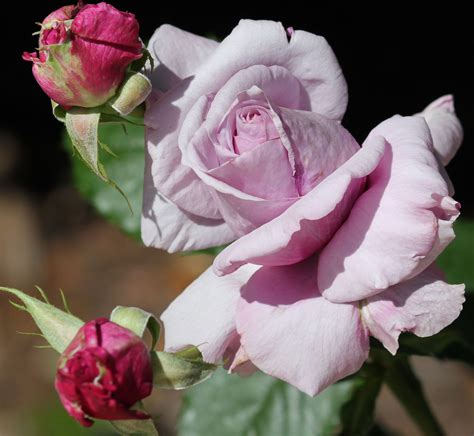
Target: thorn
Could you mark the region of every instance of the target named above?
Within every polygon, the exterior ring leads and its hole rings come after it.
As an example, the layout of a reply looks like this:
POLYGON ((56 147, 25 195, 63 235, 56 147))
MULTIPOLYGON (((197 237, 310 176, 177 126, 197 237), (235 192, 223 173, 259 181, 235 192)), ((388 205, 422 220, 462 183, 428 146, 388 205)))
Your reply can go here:
POLYGON ((28 312, 30 311, 26 308, 28 307, 23 306, 20 304, 13 302, 15 301, 9 300, 10 304, 11 304, 17 309, 23 311, 28 312))
POLYGON ((42 297, 43 299, 46 303, 46 304, 51 305, 51 304, 48 299, 45 293, 39 286, 35 286, 35 287, 42 297))
POLYGON ((64 308, 65 308, 66 312, 72 315, 71 311, 70 310, 64 293, 62 289, 60 287, 60 292, 64 308))

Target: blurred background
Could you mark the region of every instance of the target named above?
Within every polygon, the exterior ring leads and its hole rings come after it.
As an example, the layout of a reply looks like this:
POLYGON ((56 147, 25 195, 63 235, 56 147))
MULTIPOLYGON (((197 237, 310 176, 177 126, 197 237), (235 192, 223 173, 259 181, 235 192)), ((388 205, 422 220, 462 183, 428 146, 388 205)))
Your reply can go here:
MULTIPOLYGON (((115 305, 134 305, 159 314, 177 294, 212 262, 212 257, 171 255, 141 246, 101 219, 73 187, 69 152, 61 146, 62 126, 52 117, 49 102, 32 77, 30 65, 21 60, 21 52, 35 49, 35 24, 64 3, 58 0, 31 4, 14 3, 2 21, 2 64, 0 81, 2 108, 0 120, 0 285, 14 287, 32 293, 36 284, 44 288, 54 302, 59 302, 59 288, 64 289, 73 312, 83 319, 107 316, 115 305)), ((344 124, 360 142, 375 125, 394 114, 410 114, 420 111, 435 98, 448 93, 454 94, 456 109, 465 129, 464 145, 448 169, 457 191, 456 198, 463 206, 463 216, 474 218, 474 198, 472 192, 474 94, 472 86, 474 42, 472 35, 462 23, 467 12, 453 6, 452 10, 431 8, 418 13, 391 6, 394 10, 369 10, 316 7, 316 12, 296 7, 273 7, 262 14, 249 4, 233 5, 232 12, 219 14, 200 5, 196 11, 177 5, 173 12, 145 2, 115 1, 114 6, 137 14, 142 27, 142 36, 145 41, 161 23, 170 23, 195 33, 224 38, 241 18, 266 18, 281 21, 286 25, 324 35, 333 47, 348 81, 350 101, 344 124)), ((82 431, 61 409, 52 384, 56 355, 53 351, 33 348, 41 342, 40 338, 17 335, 16 331, 31 332, 36 330, 28 316, 15 310, 2 294, 0 303, 0 436, 108 434, 105 427, 95 426, 95 430, 82 431)), ((469 435, 474 433, 474 383, 472 370, 462 364, 418 358, 414 366, 423 381, 432 406, 450 435, 469 435)), ((384 391, 377 406, 377 420, 395 435, 417 435, 417 430, 389 393, 384 391)), ((174 435, 181 394, 174 392, 157 392, 148 404, 157 419, 161 435, 174 435)))

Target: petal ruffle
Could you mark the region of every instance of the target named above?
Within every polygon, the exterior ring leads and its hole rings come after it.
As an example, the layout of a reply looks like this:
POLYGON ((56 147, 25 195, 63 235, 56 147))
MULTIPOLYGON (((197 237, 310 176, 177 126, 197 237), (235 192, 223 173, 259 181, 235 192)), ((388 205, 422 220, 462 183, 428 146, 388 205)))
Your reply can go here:
POLYGON ((426 107, 420 115, 425 119, 429 127, 432 136, 434 149, 442 165, 446 166, 456 154, 463 140, 463 130, 460 121, 456 115, 454 107, 454 100, 452 95, 447 95, 439 98, 426 107))
POLYGON ((148 49, 154 60, 156 65, 150 76, 154 89, 155 88, 165 92, 175 86, 182 80, 194 74, 201 64, 207 60, 219 45, 216 41, 193 34, 168 24, 164 24, 157 29, 151 38, 148 45, 148 49))
POLYGON ((334 302, 347 302, 361 300, 417 275, 433 262, 455 236, 451 226, 459 214, 459 205, 448 196, 448 187, 438 168, 438 163, 432 151, 431 136, 427 125, 421 117, 400 117, 396 116, 382 123, 371 132, 369 139, 375 135, 383 136, 388 142, 387 152, 379 166, 368 178, 368 188, 356 201, 348 218, 322 251, 319 258, 318 277, 318 286, 324 296, 334 302))
POLYGON ((365 324, 368 328, 371 335, 378 339, 394 355, 398 348, 398 338, 401 332, 408 331, 412 332, 418 336, 423 337, 434 335, 450 324, 459 316, 464 300, 464 285, 449 285, 443 281, 443 273, 433 264, 419 275, 407 281, 392 287, 381 293, 368 299, 362 309, 362 314, 365 324))

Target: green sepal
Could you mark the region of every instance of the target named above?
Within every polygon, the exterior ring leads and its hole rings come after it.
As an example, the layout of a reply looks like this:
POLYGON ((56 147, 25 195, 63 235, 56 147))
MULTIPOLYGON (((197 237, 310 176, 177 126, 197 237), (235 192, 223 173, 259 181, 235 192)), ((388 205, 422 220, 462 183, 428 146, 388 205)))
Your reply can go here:
POLYGON ((151 354, 154 377, 154 384, 157 388, 180 390, 196 385, 210 378, 218 366, 203 361, 202 355, 196 347, 188 347, 176 353, 160 352, 154 352, 151 354))
POLYGON ((19 308, 26 310, 32 317, 45 339, 51 346, 55 350, 59 353, 62 353, 70 343, 84 322, 76 317, 53 306, 47 302, 43 302, 20 291, 15 289, 0 287, 0 291, 4 291, 13 294, 23 302, 24 306, 20 306, 19 308))
POLYGON ((66 110, 61 106, 57 103, 55 101, 51 100, 53 117, 54 116, 60 122, 65 124, 66 120, 66 110))
MULTIPOLYGON (((152 419, 148 419, 144 420, 123 420, 109 421, 112 425, 119 433, 121 435, 131 435, 154 436, 158 436, 158 432, 156 428, 152 419)), ((143 406, 141 402, 140 402, 132 408, 147 413, 143 406)))
POLYGON ((161 327, 159 322, 154 315, 139 308, 131 307, 118 306, 111 312, 110 320, 134 332, 137 336, 142 337, 147 327, 152 337, 152 344, 151 349, 154 349, 159 339, 161 327))
POLYGON ((128 116, 139 106, 143 103, 152 91, 152 86, 150 80, 143 74, 139 72, 128 73, 124 81, 114 97, 110 100, 109 104, 116 112, 122 116, 128 116))
POLYGON ((132 212, 129 200, 124 192, 120 189, 116 183, 109 178, 104 168, 99 159, 99 147, 98 130, 101 114, 98 108, 87 109, 85 108, 73 108, 66 112, 65 121, 67 132, 72 145, 88 168, 93 171, 95 175, 118 191, 126 201, 131 212, 132 212))

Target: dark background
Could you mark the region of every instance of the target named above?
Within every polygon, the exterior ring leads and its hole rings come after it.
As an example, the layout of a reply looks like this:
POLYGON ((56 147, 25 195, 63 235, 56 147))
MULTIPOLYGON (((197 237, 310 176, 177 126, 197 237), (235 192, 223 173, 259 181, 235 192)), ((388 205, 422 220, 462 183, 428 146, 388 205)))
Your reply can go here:
MULTIPOLYGON (((252 2, 224 3, 216 16, 216 8, 206 10, 205 6, 193 9, 182 3, 170 4, 166 7, 162 2, 134 2, 130 1, 114 1, 118 8, 135 12, 141 24, 143 40, 147 40, 161 23, 170 23, 198 34, 212 34, 219 38, 225 37, 241 18, 265 18, 282 21, 284 25, 305 30, 325 36, 335 51, 349 85, 349 105, 344 124, 360 142, 376 124, 394 114, 410 114, 420 110, 437 97, 447 93, 454 94, 457 111, 465 130, 464 146, 448 169, 457 191, 456 198, 463 204, 463 213, 471 215, 474 211, 474 205, 469 178, 473 159, 473 69, 474 39, 463 19, 471 15, 453 2, 443 4, 442 9, 431 5, 416 12, 413 7, 404 9, 402 4, 393 4, 389 7, 362 10, 359 6, 350 8, 344 7, 322 8, 315 2, 311 11, 292 2, 281 6, 275 4, 264 12, 257 11, 252 2)), ((21 156, 12 181, 41 196, 69 177, 67 157, 58 145, 61 127, 50 114, 49 102, 32 77, 29 64, 21 60, 21 51, 34 49, 36 42, 31 33, 37 30, 34 22, 40 22, 49 12, 65 4, 60 1, 49 1, 26 6, 23 2, 9 3, 13 9, 3 21, 2 52, 3 65, 1 81, 3 114, 0 118, 0 127, 20 137, 21 156)))

